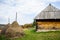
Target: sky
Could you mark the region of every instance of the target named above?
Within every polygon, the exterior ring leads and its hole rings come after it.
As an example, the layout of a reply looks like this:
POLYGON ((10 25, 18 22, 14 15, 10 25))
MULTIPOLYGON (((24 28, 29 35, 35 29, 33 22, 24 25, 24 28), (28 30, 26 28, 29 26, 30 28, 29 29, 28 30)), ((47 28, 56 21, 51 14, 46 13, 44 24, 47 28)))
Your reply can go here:
POLYGON ((33 22, 36 15, 38 14, 51 3, 52 5, 60 9, 60 0, 52 0, 54 1, 50 0, 0 0, 0 24, 7 24, 8 22, 8 18, 10 18, 10 22, 11 24, 14 20, 15 22, 16 13, 17 11, 17 20, 20 25, 31 23, 33 22))

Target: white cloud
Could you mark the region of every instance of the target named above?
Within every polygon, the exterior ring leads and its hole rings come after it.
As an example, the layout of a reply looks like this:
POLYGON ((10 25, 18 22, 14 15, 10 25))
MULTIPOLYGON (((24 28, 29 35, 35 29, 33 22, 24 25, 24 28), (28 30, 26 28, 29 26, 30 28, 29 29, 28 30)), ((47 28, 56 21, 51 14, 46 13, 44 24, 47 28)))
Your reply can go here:
POLYGON ((59 2, 60 0, 46 0, 49 2, 59 2))
MULTIPOLYGON (((0 0, 0 16, 6 20, 7 20, 9 16, 11 20, 12 23, 15 19, 15 14, 17 11, 18 15, 18 20, 19 24, 31 23, 36 15, 42 10, 45 8, 45 5, 46 7, 48 2, 53 2, 58 1, 60 0, 53 0, 55 1, 49 0, 0 0)), ((4 23, 6 23, 5 21, 4 23)), ((3 23, 3 22, 2 21, 2 23, 3 23)))
MULTIPOLYGON (((42 8, 44 3, 39 2, 41 3, 39 3, 33 0, 34 1, 31 0, 29 1, 23 1, 21 6, 20 4, 16 6, 17 8, 16 7, 17 11, 19 11, 25 13, 35 12, 37 10, 42 6, 42 8)), ((19 4, 21 2, 20 0, 19 4)))

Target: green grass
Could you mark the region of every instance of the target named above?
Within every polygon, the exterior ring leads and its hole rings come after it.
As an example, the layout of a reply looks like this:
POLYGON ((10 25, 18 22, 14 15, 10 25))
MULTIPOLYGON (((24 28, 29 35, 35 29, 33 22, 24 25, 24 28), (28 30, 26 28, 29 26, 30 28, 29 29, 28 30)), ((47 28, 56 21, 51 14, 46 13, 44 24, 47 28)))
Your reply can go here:
MULTIPOLYGON (((24 33, 25 31, 25 36, 21 38, 17 38, 13 40, 60 40, 60 31, 56 31, 52 32, 54 31, 46 32, 38 32, 38 33, 31 29, 32 30, 25 30, 24 33)), ((4 38, 4 37, 3 36, 3 38, 4 38)))
POLYGON ((33 30, 25 30, 26 35, 22 38, 18 38, 14 40, 60 40, 60 31, 56 31, 52 32, 54 31, 46 32, 38 32, 38 33, 33 30))
POLYGON ((4 35, 0 35, 0 40, 7 40, 7 39, 4 35))

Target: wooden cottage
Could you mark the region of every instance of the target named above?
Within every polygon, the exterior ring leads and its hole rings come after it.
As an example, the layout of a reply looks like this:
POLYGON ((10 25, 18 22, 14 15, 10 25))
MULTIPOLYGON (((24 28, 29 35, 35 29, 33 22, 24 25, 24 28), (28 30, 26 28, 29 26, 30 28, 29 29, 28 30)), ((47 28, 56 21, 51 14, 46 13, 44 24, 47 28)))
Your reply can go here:
POLYGON ((59 9, 55 7, 50 4, 46 7, 46 8, 35 17, 36 26, 36 30, 41 29, 46 29, 44 30, 53 29, 60 29, 60 10, 59 9))

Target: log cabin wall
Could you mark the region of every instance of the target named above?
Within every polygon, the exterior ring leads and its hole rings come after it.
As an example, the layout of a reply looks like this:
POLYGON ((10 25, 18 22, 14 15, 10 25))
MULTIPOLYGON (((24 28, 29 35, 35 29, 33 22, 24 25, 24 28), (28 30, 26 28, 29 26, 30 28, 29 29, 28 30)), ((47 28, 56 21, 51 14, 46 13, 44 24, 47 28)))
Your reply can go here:
POLYGON ((39 30, 40 29, 60 29, 60 19, 45 19, 43 20, 39 19, 41 20, 36 20, 36 22, 39 30))
POLYGON ((60 22, 37 22, 38 28, 39 29, 59 29, 60 27, 60 22))

